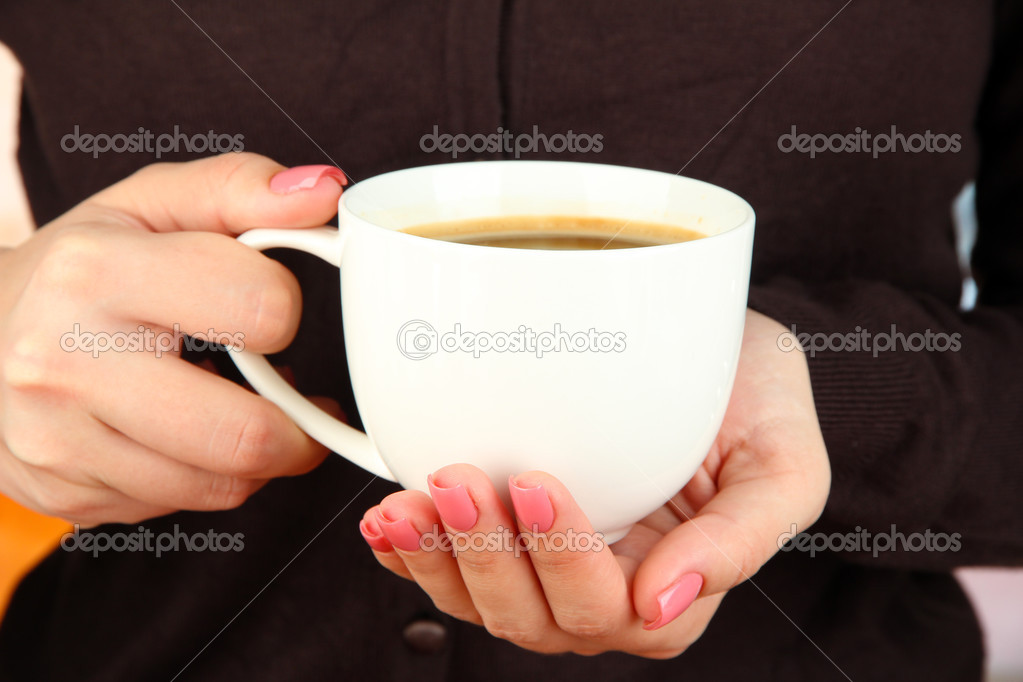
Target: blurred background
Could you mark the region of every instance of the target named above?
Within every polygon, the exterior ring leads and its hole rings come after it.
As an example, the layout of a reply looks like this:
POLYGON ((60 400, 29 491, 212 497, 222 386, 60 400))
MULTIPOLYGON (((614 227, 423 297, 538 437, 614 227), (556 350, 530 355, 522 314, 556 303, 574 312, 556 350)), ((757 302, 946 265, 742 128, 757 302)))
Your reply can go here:
MULTIPOLYGON (((958 572, 959 577, 981 615, 989 654, 988 677, 989 682, 1023 682, 1023 569, 966 569, 958 572)), ((14 156, 17 145, 16 121, 20 91, 20 69, 8 49, 0 44, 0 246, 16 244, 30 233, 32 224, 14 156)), ((17 581, 58 544, 61 535, 71 529, 65 522, 32 513, 0 495, 0 618, 17 581)))

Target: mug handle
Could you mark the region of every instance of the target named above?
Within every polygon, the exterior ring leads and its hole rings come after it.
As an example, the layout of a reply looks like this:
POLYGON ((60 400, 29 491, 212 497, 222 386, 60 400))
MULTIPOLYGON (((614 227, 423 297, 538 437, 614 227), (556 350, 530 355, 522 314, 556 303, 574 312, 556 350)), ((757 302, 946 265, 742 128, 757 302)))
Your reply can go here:
MULTIPOLYGON (((305 432, 320 443, 376 476, 392 482, 396 480, 367 435, 338 420, 311 402, 281 377, 262 354, 229 347, 231 357, 242 374, 259 394, 273 402, 305 432)), ((338 230, 330 228, 299 229, 254 229, 240 235, 236 240, 259 251, 271 248, 291 248, 317 256, 335 267, 340 267, 342 241, 338 230)))

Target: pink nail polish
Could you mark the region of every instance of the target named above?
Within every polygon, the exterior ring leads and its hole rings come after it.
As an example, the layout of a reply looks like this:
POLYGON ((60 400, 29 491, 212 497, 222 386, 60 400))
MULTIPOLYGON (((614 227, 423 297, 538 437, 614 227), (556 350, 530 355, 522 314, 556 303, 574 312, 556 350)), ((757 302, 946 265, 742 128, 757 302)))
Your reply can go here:
POLYGON ((520 521, 528 528, 535 532, 545 532, 552 527, 554 519, 554 509, 545 490, 541 484, 531 488, 523 487, 516 485, 513 475, 509 480, 509 491, 516 514, 520 521))
POLYGON ((377 509, 377 521, 382 532, 389 542, 395 547, 407 552, 418 551, 420 544, 420 535, 413 527, 406 517, 402 517, 396 521, 392 521, 384 516, 381 511, 377 509))
POLYGON ((654 620, 643 625, 645 630, 656 630, 668 624, 684 612, 695 600, 703 585, 703 577, 697 573, 686 573, 662 592, 657 598, 660 609, 660 615, 654 620))
POLYGON ((478 511, 466 489, 460 484, 450 487, 443 487, 434 482, 432 475, 428 475, 427 480, 433 501, 445 524, 457 531, 467 531, 475 525, 478 519, 478 511))
POLYGON ((333 166, 327 165, 309 165, 290 168, 280 172, 273 176, 270 181, 270 188, 272 192, 280 194, 288 194, 303 190, 313 189, 322 178, 326 177, 335 181, 342 187, 347 185, 347 178, 341 170, 333 166))
POLYGON ((373 549, 382 552, 391 551, 392 545, 382 533, 375 521, 363 519, 359 524, 359 528, 362 535, 367 543, 373 549))

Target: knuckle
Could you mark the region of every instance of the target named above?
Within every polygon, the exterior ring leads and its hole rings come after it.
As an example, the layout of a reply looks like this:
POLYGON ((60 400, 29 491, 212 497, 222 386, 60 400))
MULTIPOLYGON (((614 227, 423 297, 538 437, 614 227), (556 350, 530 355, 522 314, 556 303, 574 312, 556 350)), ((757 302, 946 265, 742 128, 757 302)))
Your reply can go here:
POLYGON ((594 579, 603 580, 614 579, 613 571, 617 569, 616 564, 608 564, 602 561, 603 557, 598 553, 590 551, 575 551, 571 548, 561 549, 556 548, 552 542, 542 539, 535 543, 542 551, 531 551, 530 556, 537 570, 554 580, 566 583, 571 583, 579 580, 581 576, 594 576, 594 579))
POLYGON ((42 286, 47 292, 69 295, 77 294, 95 284, 102 276, 109 253, 109 249, 104 247, 102 240, 95 230, 91 230, 81 227, 68 227, 53 238, 42 257, 33 275, 34 282, 42 286))
POLYGON ((433 601, 436 608, 446 614, 460 621, 480 626, 483 626, 483 619, 475 608, 470 606, 464 607, 447 606, 435 599, 433 601))
MULTIPOLYGON (((412 559, 418 559, 412 567, 417 581, 430 586, 439 585, 444 586, 434 590, 434 596, 441 600, 446 602, 451 596, 458 596, 457 590, 447 587, 445 581, 450 581, 450 570, 444 565, 444 561, 435 561, 419 556, 412 559)), ((448 560, 449 556, 443 556, 442 560, 448 560)))
POLYGON ((24 465, 40 471, 54 472, 60 469, 62 465, 62 458, 51 450, 44 447, 38 447, 35 443, 27 442, 17 433, 17 432, 6 434, 6 442, 7 448, 12 454, 15 459, 24 465))
POLYGON ((26 466, 39 471, 54 472, 61 470, 66 466, 67 459, 64 454, 62 449, 45 442, 39 431, 18 427, 16 419, 13 424, 9 422, 5 424, 4 433, 4 444, 15 460, 26 466))
POLYGON ((269 350, 280 350, 290 341, 296 330, 301 306, 301 294, 294 276, 281 264, 268 260, 262 282, 253 287, 243 303, 246 309, 247 315, 252 322, 247 345, 269 350))
MULTIPOLYGON (((542 568, 545 573, 555 578, 573 578, 586 568, 587 563, 591 563, 597 555, 593 552, 555 551, 549 551, 535 552, 530 555, 542 568)), ((540 547, 544 547, 544 541, 540 540, 540 547)))
POLYGON ((610 639, 616 635, 619 629, 616 622, 607 614, 573 611, 565 613, 555 613, 555 619, 559 627, 567 633, 581 639, 592 640, 603 640, 610 639))
POLYGON ((519 646, 535 651, 543 651, 549 640, 546 635, 547 629, 546 624, 531 623, 519 620, 514 621, 503 618, 488 618, 484 616, 483 623, 488 632, 495 637, 514 643, 519 646))
POLYGON ((225 510, 237 508, 247 500, 254 488, 249 481, 237 477, 216 475, 211 477, 201 504, 201 510, 225 510))
POLYGON ((200 161, 208 164, 214 176, 223 178, 226 185, 236 173, 247 167, 256 164, 264 164, 270 162, 265 156, 249 151, 240 151, 236 152, 225 152, 200 161))
POLYGON ((269 464, 275 439, 274 420, 271 416, 269 408, 260 406, 243 411, 230 412, 222 418, 215 431, 211 446, 210 456, 222 464, 218 468, 244 478, 258 477, 269 464))
POLYGON ((731 587, 739 584, 755 575, 761 567, 777 550, 777 541, 776 536, 763 536, 731 516, 718 511, 714 515, 720 518, 724 526, 731 529, 728 539, 727 555, 729 559, 728 564, 728 574, 733 577, 729 582, 731 587))
POLYGON ((4 356, 0 372, 5 386, 16 391, 30 391, 42 389, 52 386, 60 373, 55 370, 55 351, 58 347, 58 338, 49 338, 42 334, 32 334, 19 337, 12 342, 4 356))
POLYGON ((232 226, 243 225, 249 222, 247 207, 236 202, 222 202, 221 197, 237 195, 254 176, 259 175, 258 166, 275 165, 269 158, 252 152, 243 151, 239 152, 229 152, 198 161, 203 164, 211 181, 205 184, 206 190, 206 201, 215 208, 219 226, 222 230, 231 231, 232 226))
POLYGON ((501 573, 504 565, 508 560, 502 551, 496 551, 486 548, 470 547, 459 547, 457 558, 461 570, 476 577, 481 581, 488 582, 501 573))
MULTIPOLYGON (((764 560, 762 556, 764 552, 760 549, 761 543, 746 531, 736 532, 733 546, 730 552, 730 557, 734 575, 731 585, 737 585, 754 576, 759 570, 764 560)), ((775 549, 776 544, 770 546, 775 549)))
POLYGON ((210 170, 215 177, 222 177, 227 181, 242 168, 263 157, 252 152, 241 151, 235 152, 222 153, 202 160, 202 163, 208 164, 210 170))
POLYGON ((164 161, 158 161, 146 165, 133 172, 125 181, 127 182, 138 181, 146 183, 152 180, 161 180, 166 177, 168 171, 174 168, 175 164, 164 161))
POLYGON ((90 500, 84 492, 71 486, 40 485, 33 490, 31 495, 37 506, 47 515, 70 521, 82 521, 97 518, 100 511, 100 505, 94 500, 90 500))

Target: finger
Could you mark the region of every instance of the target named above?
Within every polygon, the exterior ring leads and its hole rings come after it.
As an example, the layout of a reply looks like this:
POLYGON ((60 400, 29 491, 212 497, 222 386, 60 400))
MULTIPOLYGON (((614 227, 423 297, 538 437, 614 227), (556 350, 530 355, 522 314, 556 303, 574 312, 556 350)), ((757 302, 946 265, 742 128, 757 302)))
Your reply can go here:
MULTIPOLYGON (((169 510, 187 509, 201 511, 236 508, 263 485, 266 481, 228 477, 178 462, 137 443, 82 411, 69 411, 66 405, 54 403, 48 413, 50 417, 60 413, 65 428, 54 431, 37 422, 34 428, 19 423, 10 442, 23 451, 15 455, 24 464, 75 485, 94 488, 109 488, 144 504, 169 510)), ((45 414, 42 410, 36 409, 33 414, 45 414)), ((120 520, 111 516, 106 521, 120 520)))
POLYGON ((401 557, 396 554, 393 547, 379 526, 376 515, 377 506, 366 511, 359 525, 360 532, 372 551, 375 557, 382 566, 399 576, 408 580, 415 581, 401 557))
POLYGON ((87 527, 113 522, 133 523, 171 513, 175 509, 151 504, 135 499, 100 484, 88 485, 70 481, 56 474, 34 467, 30 467, 11 455, 0 444, 0 482, 5 483, 0 492, 25 508, 87 527))
POLYGON ((98 206, 128 213, 150 229, 158 232, 196 230, 236 235, 252 227, 299 228, 323 225, 336 213, 341 186, 347 183, 343 172, 331 166, 309 166, 293 169, 272 185, 272 178, 287 169, 270 159, 256 154, 243 152, 226 154, 184 163, 162 163, 152 164, 88 199, 79 207, 86 210, 98 206))
MULTIPOLYGON (((765 456, 741 449, 731 454, 719 477, 720 491, 693 516, 667 535, 654 547, 638 570, 634 583, 633 596, 636 611, 646 619, 647 628, 656 629, 672 621, 697 598, 722 593, 753 576, 779 549, 778 538, 795 524, 803 528, 817 518, 818 500, 808 498, 806 491, 822 489, 810 479, 820 474, 826 475, 826 468, 812 466, 817 457, 801 456, 802 467, 795 459, 780 455, 765 456)), ((820 456, 827 460, 820 442, 820 456)))
POLYGON ((492 634, 534 651, 564 651, 574 643, 570 637, 558 630, 539 581, 530 562, 517 543, 515 519, 505 507, 487 475, 476 467, 466 464, 457 464, 442 468, 428 478, 428 482, 434 502, 446 529, 451 534, 460 573, 486 628, 492 634))
POLYGON ((0 491, 23 506, 41 513, 89 525, 115 521, 128 523, 168 513, 176 509, 136 499, 108 487, 86 470, 92 449, 82 444, 102 432, 102 427, 76 404, 73 397, 40 391, 31 391, 6 404, 7 410, 0 410, 0 430, 5 436, 0 442, 0 491), (53 428, 53 424, 60 424, 62 428, 53 428))
MULTIPOLYGON (((103 224, 66 230, 53 239, 42 262, 39 278, 68 299, 65 305, 56 304, 68 320, 76 321, 75 311, 100 300, 113 325, 122 320, 132 333, 138 333, 139 322, 164 329, 202 335, 260 352, 276 352, 284 348, 294 336, 301 313, 301 294, 296 278, 282 265, 224 235, 201 233, 152 234, 103 224), (111 258, 113 253, 127 254, 131 257, 111 258)), ((144 330, 147 348, 166 353, 177 340, 171 335, 154 336, 159 330, 144 330)), ((117 330, 84 328, 67 329, 89 333, 112 332, 117 330)))
POLYGON ((267 479, 251 479, 223 475, 179 462, 141 445, 104 425, 97 424, 98 437, 80 439, 80 446, 88 471, 96 480, 128 497, 156 506, 177 510, 210 511, 237 508, 266 483, 267 479))
POLYGON ((521 532, 529 542, 529 555, 555 620, 562 630, 583 640, 619 640, 638 625, 623 569, 602 536, 596 534, 585 515, 564 486, 554 477, 543 472, 529 472, 509 479, 509 488, 521 532))
POLYGON ((154 358, 142 353, 108 353, 96 358, 86 358, 88 371, 81 374, 84 384, 75 388, 85 408, 99 420, 136 442, 183 463, 229 477, 259 479, 305 473, 319 464, 327 456, 327 449, 306 435, 273 403, 225 379, 174 357, 154 358))
POLYGON ((482 621, 464 582, 456 560, 442 542, 438 541, 440 535, 446 536, 440 525, 440 518, 430 498, 420 491, 401 491, 386 497, 376 509, 376 523, 393 547, 395 555, 402 560, 410 575, 431 598, 438 609, 461 620, 478 624, 482 621))

